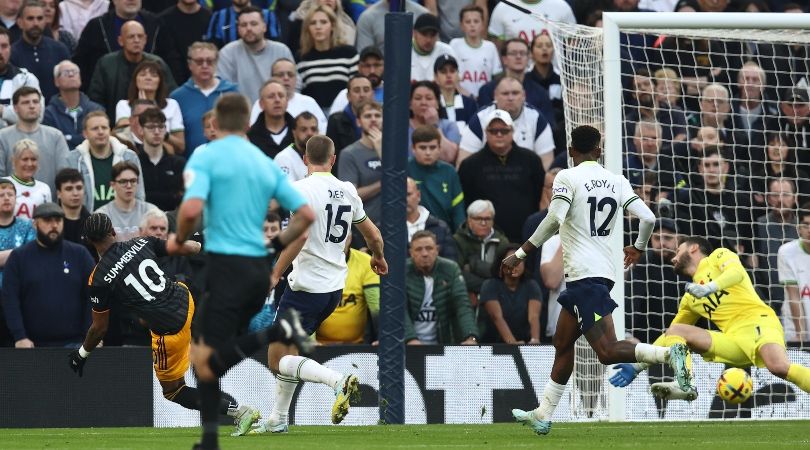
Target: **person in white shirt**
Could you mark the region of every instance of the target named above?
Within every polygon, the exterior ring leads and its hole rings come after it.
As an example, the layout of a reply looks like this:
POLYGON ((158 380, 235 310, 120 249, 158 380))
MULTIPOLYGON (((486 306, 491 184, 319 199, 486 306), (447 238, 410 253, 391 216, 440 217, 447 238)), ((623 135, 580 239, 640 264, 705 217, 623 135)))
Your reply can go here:
POLYGON ((486 26, 484 18, 484 11, 479 5, 467 5, 460 11, 460 25, 465 37, 452 39, 449 44, 457 56, 460 80, 459 86, 477 98, 480 87, 492 80, 494 75, 503 71, 497 47, 490 41, 484 39, 486 30, 486 26))
MULTIPOLYGON (((327 119, 322 109, 312 97, 298 92, 297 90, 298 80, 298 72, 295 63, 289 59, 285 58, 280 58, 272 65, 271 74, 271 79, 278 82, 286 88, 288 105, 287 110, 291 116, 296 117, 303 112, 309 112, 317 118, 318 124, 318 129, 321 134, 325 134, 327 126, 327 119)), ((259 100, 255 100, 251 110, 250 123, 253 124, 262 112, 262 110, 259 104, 259 100)))
POLYGON ((423 14, 417 18, 414 25, 411 61, 411 81, 432 81, 434 76, 434 66, 436 59, 443 55, 447 54, 456 57, 455 52, 448 44, 438 41, 438 36, 440 24, 438 18, 431 14, 423 14))
MULTIPOLYGON (((494 39, 497 45, 508 39, 519 38, 529 43, 538 34, 547 29, 544 23, 532 16, 519 11, 507 4, 501 2, 496 5, 491 15, 488 32, 494 39)), ((564 0, 515 0, 514 3, 553 22, 563 22, 576 25, 576 19, 570 5, 564 0)))
POLYGON ((292 131, 294 142, 275 156, 274 160, 281 170, 286 174, 288 179, 293 182, 303 179, 307 176, 307 167, 304 161, 304 153, 306 148, 306 144, 312 136, 319 134, 318 125, 318 119, 311 113, 304 111, 296 117, 292 131))
MULTIPOLYGON (((377 275, 386 275, 388 268, 383 252, 383 241, 379 230, 366 216, 362 202, 353 185, 336 179, 331 172, 336 159, 334 143, 326 136, 317 135, 310 138, 306 145, 305 160, 308 170, 308 177, 293 183, 316 213, 316 218, 307 235, 290 244, 281 252, 272 273, 271 283, 274 287, 292 261, 293 268, 288 278, 288 285, 279 301, 278 310, 279 315, 292 308, 300 312, 302 325, 306 334, 313 334, 340 302, 347 272, 344 245, 353 224, 361 233, 372 252, 371 267, 377 275)), ((359 382, 357 375, 337 372, 307 358, 298 356, 293 347, 273 344, 267 349, 270 369, 277 374, 276 397, 270 419, 252 432, 287 432, 287 417, 293 394, 300 380, 322 383, 334 389, 336 397, 332 410, 332 423, 340 423, 349 412, 349 399, 358 396, 359 382)))
POLYGON ((575 340, 583 334, 604 365, 623 362, 669 363, 674 368, 681 390, 691 390, 692 379, 687 366, 688 347, 680 343, 668 348, 625 340, 617 341, 611 314, 618 304, 609 296, 619 270, 615 263, 622 257, 613 250, 613 243, 616 223, 624 217, 620 208, 640 218, 639 234, 634 244, 624 248, 624 263, 626 267, 637 262, 645 249, 653 231, 656 216, 638 197, 625 177, 609 172, 597 162, 601 154, 601 134, 594 126, 582 125, 572 131, 569 152, 575 167, 560 171, 553 184, 553 196, 546 217, 516 253, 503 260, 503 267, 510 269, 559 231, 563 249, 563 258, 567 287, 557 300, 563 309, 560 314, 554 339, 555 357, 549 380, 543 393, 541 405, 533 411, 513 410, 513 415, 517 421, 531 426, 536 434, 547 434, 551 427, 551 418, 573 370, 575 340))
POLYGON ((782 307, 781 314, 786 341, 810 341, 810 278, 810 204, 805 203, 799 210, 798 217, 799 217, 798 230, 799 238, 784 244, 779 248, 777 262, 779 277, 779 281, 785 288, 785 301, 782 307))
POLYGON ((16 197, 15 217, 23 217, 32 219, 35 208, 43 203, 51 202, 51 189, 46 183, 33 179, 38 167, 38 162, 40 155, 38 145, 32 139, 21 139, 13 146, 12 161, 12 174, 8 177, 15 187, 16 197))

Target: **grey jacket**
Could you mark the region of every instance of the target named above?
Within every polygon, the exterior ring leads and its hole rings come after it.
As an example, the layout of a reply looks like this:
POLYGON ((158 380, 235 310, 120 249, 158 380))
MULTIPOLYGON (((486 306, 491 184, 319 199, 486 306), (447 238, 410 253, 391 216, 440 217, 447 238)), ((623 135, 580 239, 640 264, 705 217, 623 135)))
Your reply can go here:
MULTIPOLYGON (((78 169, 84 178, 85 192, 84 206, 90 211, 94 211, 94 200, 93 189, 95 182, 92 163, 90 155, 89 142, 85 139, 76 149, 70 152, 68 158, 68 167, 78 169)), ((110 136, 110 140, 113 156, 113 165, 122 161, 129 161, 134 163, 139 169, 140 173, 136 196, 139 200, 145 200, 145 192, 143 176, 139 158, 136 153, 127 147, 114 137, 110 136)))

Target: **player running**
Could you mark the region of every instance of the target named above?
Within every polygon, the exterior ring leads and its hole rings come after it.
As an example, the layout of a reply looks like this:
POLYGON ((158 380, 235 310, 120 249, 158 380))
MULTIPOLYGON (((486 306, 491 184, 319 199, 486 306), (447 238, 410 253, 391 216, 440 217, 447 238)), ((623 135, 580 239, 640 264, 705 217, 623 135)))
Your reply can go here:
MULTIPOLYGON (((764 303, 755 290, 749 277, 738 256, 730 249, 720 248, 713 251, 710 243, 705 238, 693 236, 683 240, 672 262, 676 272, 691 277, 693 281, 686 284, 686 293, 681 300, 679 310, 666 331, 654 343, 682 343, 701 355, 705 360, 737 367, 766 367, 773 375, 794 383, 805 392, 810 392, 810 368, 790 362, 786 352, 783 327, 773 309, 764 303), (709 331, 692 325, 702 318, 711 320, 720 331, 709 331)), ((698 395, 694 388, 682 389, 675 383, 654 383, 650 388, 655 396, 672 399, 694 400, 698 395)), ((647 365, 641 364, 618 364, 615 368, 619 369, 609 381, 615 386, 622 387, 629 385, 647 365)), ((687 358, 687 365, 691 372, 691 358, 687 358)))
MULTIPOLYGON (((186 386, 184 376, 189 367, 189 356, 191 336, 191 322, 195 311, 193 298, 185 284, 166 278, 156 259, 168 255, 166 241, 153 237, 138 237, 125 242, 116 242, 112 222, 106 214, 96 213, 87 218, 84 225, 85 237, 97 250, 100 260, 90 275, 89 284, 93 320, 82 347, 72 352, 69 359, 70 367, 81 377, 88 356, 104 337, 109 323, 109 311, 111 307, 125 307, 134 312, 151 331, 154 370, 163 390, 164 397, 188 409, 200 410, 200 397, 197 389, 186 386)), ((278 340, 288 343, 303 341, 308 335, 300 333, 300 324, 294 314, 281 317, 272 327, 257 334, 256 343, 263 343, 278 340)), ((236 426, 236 433, 245 433, 260 417, 259 411, 251 406, 239 405, 233 397, 223 392, 218 411, 233 418, 236 426)), ((201 246, 195 241, 186 241, 175 254, 188 255, 199 253, 201 246)))
POLYGON ((511 269, 534 250, 559 231, 563 247, 566 287, 557 300, 563 308, 559 316, 553 342, 556 351, 553 366, 539 407, 532 411, 511 410, 517 421, 530 426, 538 434, 548 434, 551 427, 551 418, 560 400, 573 369, 575 340, 583 334, 603 364, 626 362, 669 363, 675 371, 678 380, 685 390, 691 388, 691 378, 686 366, 687 347, 680 342, 668 348, 625 340, 617 341, 611 314, 617 305, 610 296, 616 272, 614 261, 618 258, 611 249, 615 222, 623 217, 620 207, 641 219, 639 234, 634 245, 624 248, 624 263, 626 267, 637 262, 643 252, 652 233, 655 221, 655 215, 634 193, 627 179, 610 172, 597 163, 602 151, 599 145, 602 134, 592 126, 580 126, 572 131, 569 152, 575 167, 560 171, 553 184, 553 195, 547 216, 518 251, 503 261, 505 267, 511 269))
MULTIPOLYGON (((379 230, 366 216, 362 202, 354 186, 350 183, 338 180, 331 173, 336 158, 333 141, 325 136, 315 135, 307 143, 304 159, 309 175, 293 184, 302 193, 315 212, 316 218, 306 237, 290 243, 281 253, 273 271, 273 285, 293 261, 293 269, 288 278, 288 285, 279 302, 278 310, 280 314, 293 308, 301 313, 302 326, 307 334, 313 334, 340 302, 347 271, 344 243, 353 223, 361 233, 372 252, 371 267, 379 275, 386 275, 388 268, 383 252, 383 242, 379 230)), ((356 375, 337 372, 310 359, 298 356, 295 348, 274 343, 268 350, 269 366, 276 375, 276 398, 270 418, 267 422, 254 429, 250 433, 282 433, 288 430, 288 412, 294 391, 300 380, 322 383, 333 388, 336 396, 332 410, 332 423, 339 424, 348 413, 350 402, 359 398, 359 381, 356 375)))

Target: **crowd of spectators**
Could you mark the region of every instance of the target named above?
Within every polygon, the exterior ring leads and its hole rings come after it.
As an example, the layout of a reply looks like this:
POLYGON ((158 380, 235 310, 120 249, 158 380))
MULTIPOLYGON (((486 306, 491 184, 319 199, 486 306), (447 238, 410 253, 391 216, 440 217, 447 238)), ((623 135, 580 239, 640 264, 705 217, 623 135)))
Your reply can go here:
MULTIPOLYGON (((94 256, 81 240, 81 221, 94 210, 110 214, 119 241, 142 235, 165 237, 172 229, 184 189, 182 175, 187 158, 218 135, 209 111, 223 93, 240 92, 254 105, 247 138, 276 162, 293 182, 307 175, 303 157, 307 140, 318 133, 331 137, 336 146, 335 177, 355 184, 369 218, 379 225, 386 211, 381 196, 384 72, 394 55, 384 55, 384 15, 391 5, 385 0, 0 0, 0 237, 0 280, 2 287, 0 346, 75 346, 86 328, 89 312, 82 283, 94 256)), ((545 24, 496 0, 403 0, 413 17, 406 223, 410 248, 406 279, 406 341, 410 344, 538 343, 551 341, 560 309, 555 300, 565 285, 560 238, 554 237, 514 271, 500 271, 500 261, 521 244, 545 215, 555 174, 567 165, 564 102, 582 102, 594 86, 571 86, 564 91, 552 37, 545 24)), ((810 340, 803 318, 810 314, 810 288, 784 290, 780 284, 779 248, 801 237, 810 245, 810 225, 799 225, 810 196, 810 53, 809 45, 691 39, 649 35, 628 35, 623 48, 624 170, 639 195, 660 217, 649 251, 626 277, 627 332, 641 341, 653 341, 677 310, 679 277, 670 264, 679 236, 698 234, 740 253, 764 299, 792 325, 789 341, 810 340)), ((527 9, 559 22, 601 26, 601 11, 694 11, 805 12, 800 5, 782 0, 513 0, 527 9)), ((315 337, 324 344, 375 342, 380 280, 368 272, 363 240, 356 232, 345 250, 351 282, 334 314, 356 319, 348 330, 326 321, 315 337)), ((149 345, 149 333, 129 311, 117 311, 104 345, 149 345)), ((204 258, 164 261, 172 274, 199 293, 204 258)), ((285 223, 287 213, 271 203, 267 222, 276 233, 285 223)), ((283 284, 267 295, 270 310, 283 284)), ((636 224, 627 220, 628 239, 636 224)))

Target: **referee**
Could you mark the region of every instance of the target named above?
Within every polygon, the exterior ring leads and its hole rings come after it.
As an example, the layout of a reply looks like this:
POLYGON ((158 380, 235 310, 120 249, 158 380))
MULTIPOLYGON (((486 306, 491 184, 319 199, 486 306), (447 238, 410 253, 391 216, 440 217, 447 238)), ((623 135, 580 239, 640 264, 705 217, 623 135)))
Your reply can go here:
POLYGON ((244 96, 237 94, 224 94, 215 104, 214 124, 220 138, 194 153, 187 163, 184 173, 186 192, 178 213, 177 234, 169 238, 168 247, 180 247, 189 237, 204 209, 205 247, 208 257, 206 290, 193 321, 191 353, 201 398, 202 440, 195 448, 209 449, 218 448, 218 430, 219 378, 231 367, 273 338, 264 334, 238 336, 247 326, 250 319, 261 307, 269 290, 271 268, 263 235, 263 222, 270 201, 274 199, 284 208, 295 213, 288 226, 272 243, 277 251, 300 236, 314 220, 314 214, 304 198, 288 181, 284 172, 260 150, 246 139, 245 132, 249 127, 250 108, 244 96))

